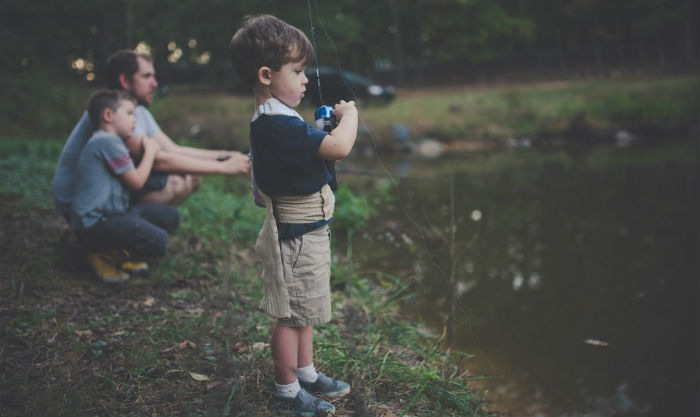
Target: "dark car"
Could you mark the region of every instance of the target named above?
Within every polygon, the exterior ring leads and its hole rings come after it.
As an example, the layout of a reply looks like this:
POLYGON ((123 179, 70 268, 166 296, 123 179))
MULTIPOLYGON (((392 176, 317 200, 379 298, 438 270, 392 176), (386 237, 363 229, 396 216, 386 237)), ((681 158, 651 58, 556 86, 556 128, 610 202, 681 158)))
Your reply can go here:
POLYGON ((319 96, 317 79, 315 67, 308 67, 305 72, 309 81, 306 87, 304 102, 314 106, 327 105, 331 106, 337 103, 341 100, 353 100, 365 102, 387 103, 393 100, 395 92, 393 86, 384 86, 374 83, 365 77, 348 71, 339 71, 338 69, 330 67, 319 67, 318 71, 321 81, 321 88, 323 103, 319 96))

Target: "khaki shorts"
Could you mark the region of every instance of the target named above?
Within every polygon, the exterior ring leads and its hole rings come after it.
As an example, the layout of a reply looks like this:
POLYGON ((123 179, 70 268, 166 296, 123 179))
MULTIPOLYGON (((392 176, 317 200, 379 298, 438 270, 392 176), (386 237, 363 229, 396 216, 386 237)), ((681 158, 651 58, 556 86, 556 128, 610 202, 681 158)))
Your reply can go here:
POLYGON ((330 233, 328 224, 296 238, 282 240, 279 242, 285 283, 288 291, 291 311, 291 318, 278 319, 278 324, 289 327, 301 327, 325 323, 331 320, 330 284, 330 265, 331 261, 330 244, 330 233))

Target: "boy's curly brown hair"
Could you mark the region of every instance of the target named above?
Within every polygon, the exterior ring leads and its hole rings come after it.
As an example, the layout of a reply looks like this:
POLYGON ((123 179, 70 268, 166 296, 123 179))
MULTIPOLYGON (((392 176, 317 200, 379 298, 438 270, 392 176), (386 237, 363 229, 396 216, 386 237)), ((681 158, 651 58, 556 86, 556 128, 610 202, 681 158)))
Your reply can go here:
POLYGON ((272 15, 259 15, 257 16, 246 16, 243 20, 243 24, 232 37, 229 48, 232 65, 240 78, 248 86, 254 86, 257 80, 257 72, 260 67, 266 66, 277 72, 282 66, 290 62, 302 62, 306 65, 310 65, 313 61, 314 53, 311 43, 303 32, 297 28, 272 15))

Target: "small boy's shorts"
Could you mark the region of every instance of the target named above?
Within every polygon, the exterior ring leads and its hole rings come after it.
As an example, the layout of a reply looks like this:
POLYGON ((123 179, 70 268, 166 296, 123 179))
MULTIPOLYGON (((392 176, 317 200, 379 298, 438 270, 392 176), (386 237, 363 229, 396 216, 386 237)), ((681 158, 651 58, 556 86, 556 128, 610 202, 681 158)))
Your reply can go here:
POLYGON ((331 262, 330 241, 330 232, 328 224, 294 238, 279 241, 285 282, 288 292, 291 311, 291 318, 278 319, 278 324, 289 327, 300 327, 325 323, 330 321, 331 315, 330 282, 330 266, 331 262))

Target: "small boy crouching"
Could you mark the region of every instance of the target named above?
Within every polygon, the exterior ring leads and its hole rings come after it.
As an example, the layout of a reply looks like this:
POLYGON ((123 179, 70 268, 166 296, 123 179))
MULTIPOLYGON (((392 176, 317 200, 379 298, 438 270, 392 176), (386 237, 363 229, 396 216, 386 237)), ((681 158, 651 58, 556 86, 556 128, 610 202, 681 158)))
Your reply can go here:
POLYGON ((276 319, 271 342, 275 379, 275 388, 272 405, 276 410, 293 414, 332 414, 335 410, 334 405, 313 396, 340 397, 351 391, 348 383, 330 378, 315 370, 313 359, 313 326, 328 322, 331 317, 330 286, 330 236, 328 224, 332 219, 335 199, 329 184, 334 179, 327 162, 343 159, 349 155, 357 135, 358 115, 354 102, 340 101, 333 109, 339 125, 329 133, 318 129, 305 122, 293 108, 301 103, 308 81, 303 71, 313 58, 313 48, 303 32, 273 16, 246 17, 243 25, 232 38, 230 46, 232 64, 240 78, 253 89, 256 108, 250 127, 250 138, 253 161, 253 177, 267 209, 267 215, 255 246, 256 253, 263 263, 262 277, 265 292, 261 308, 276 319))
MULTIPOLYGON (((91 252, 115 249, 125 250, 137 260, 165 256, 170 236, 178 229, 180 218, 178 208, 158 203, 130 206, 130 191, 140 189, 148 178, 159 144, 142 136, 132 136, 135 124, 134 110, 136 102, 125 93, 114 90, 104 90, 94 93, 88 104, 88 114, 94 126, 99 126, 81 152, 76 169, 76 179, 70 213, 70 225, 82 246, 91 252), (141 162, 136 167, 130 156, 129 148, 141 155, 141 162)), ((100 279, 109 282, 119 282, 129 278, 128 272, 115 270, 114 274, 104 275, 105 265, 92 265, 100 279)))

